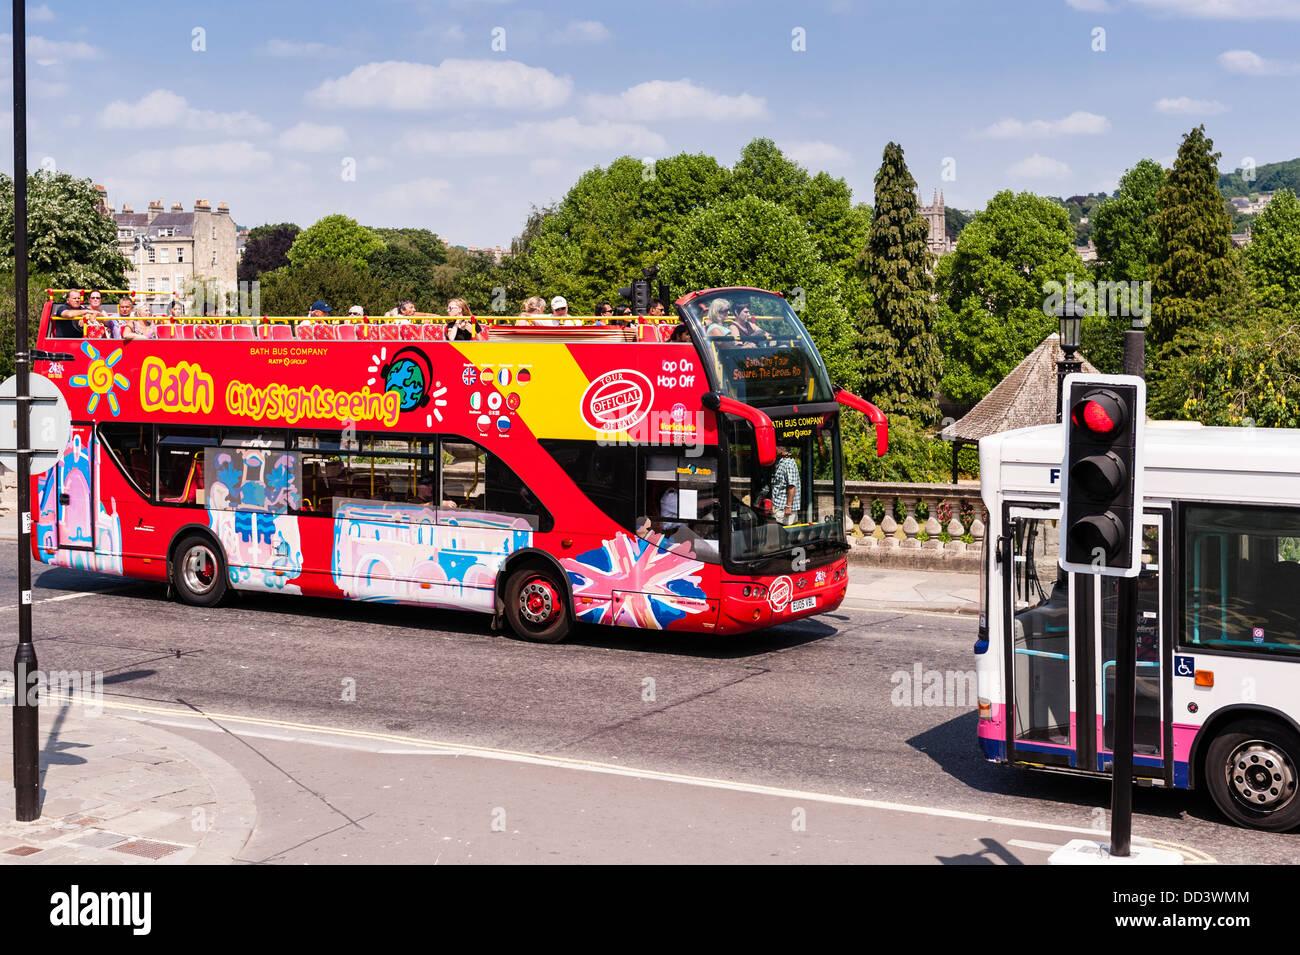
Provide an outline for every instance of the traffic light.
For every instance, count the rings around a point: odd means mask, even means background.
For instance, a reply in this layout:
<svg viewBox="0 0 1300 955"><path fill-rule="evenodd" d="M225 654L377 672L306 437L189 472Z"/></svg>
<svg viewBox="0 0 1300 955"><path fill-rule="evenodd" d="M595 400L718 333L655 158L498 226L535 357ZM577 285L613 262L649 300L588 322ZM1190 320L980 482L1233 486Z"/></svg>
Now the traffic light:
<svg viewBox="0 0 1300 955"><path fill-rule="evenodd" d="M633 314L644 315L648 312L652 299L651 280L657 276L659 271L657 265L641 269L643 277L634 279L630 287L620 288L618 292L620 296L630 301Z"/></svg>
<svg viewBox="0 0 1300 955"><path fill-rule="evenodd" d="M1061 473L1061 507L1059 565L1067 571L1126 577L1136 577L1141 569L1142 449L1145 414L1145 382L1135 376L1070 374L1065 380L1062 417L1065 429L1065 450Z"/></svg>

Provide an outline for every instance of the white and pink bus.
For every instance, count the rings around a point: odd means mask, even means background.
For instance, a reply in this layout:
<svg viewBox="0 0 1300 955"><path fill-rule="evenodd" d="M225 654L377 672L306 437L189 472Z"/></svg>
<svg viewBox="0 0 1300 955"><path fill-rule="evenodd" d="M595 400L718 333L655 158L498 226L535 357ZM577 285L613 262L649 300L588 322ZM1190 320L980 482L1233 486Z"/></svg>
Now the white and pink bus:
<svg viewBox="0 0 1300 955"><path fill-rule="evenodd" d="M1134 775L1139 784L1183 788L1206 787L1223 813L1242 826L1281 832L1300 826L1300 455L1300 430L1204 427L1184 422L1149 422L1146 428L1143 563L1139 586ZM979 636L975 649L979 700L978 739L987 759L1064 773L1109 774L1113 733L1117 592L1115 579L1062 572L1058 567L1060 477L1064 432L1059 425L1005 432L980 441L982 495L990 517Z"/></svg>

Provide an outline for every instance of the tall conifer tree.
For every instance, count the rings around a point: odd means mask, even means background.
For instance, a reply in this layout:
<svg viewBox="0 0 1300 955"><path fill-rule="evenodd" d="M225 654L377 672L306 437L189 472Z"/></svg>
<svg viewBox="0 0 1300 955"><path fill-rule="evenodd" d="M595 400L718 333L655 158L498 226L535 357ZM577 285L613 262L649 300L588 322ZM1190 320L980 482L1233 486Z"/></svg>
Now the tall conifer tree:
<svg viewBox="0 0 1300 955"><path fill-rule="evenodd" d="M1217 162L1221 154L1215 152L1202 124L1185 135L1173 166L1158 196L1159 210L1154 218L1160 247L1151 271L1153 304L1151 338L1158 344L1170 341L1181 329L1198 323L1209 312L1212 301L1231 290L1234 278L1230 223L1218 185Z"/></svg>
<svg viewBox="0 0 1300 955"><path fill-rule="evenodd" d="M874 217L861 259L873 304L859 322L859 349L864 366L864 396L888 413L904 415L920 423L931 424L939 418L934 396L941 373L940 353L934 333L936 306L933 297L932 255L927 246L928 224L918 212L915 181L908 170L901 146L891 141L884 150L882 164L876 176Z"/></svg>

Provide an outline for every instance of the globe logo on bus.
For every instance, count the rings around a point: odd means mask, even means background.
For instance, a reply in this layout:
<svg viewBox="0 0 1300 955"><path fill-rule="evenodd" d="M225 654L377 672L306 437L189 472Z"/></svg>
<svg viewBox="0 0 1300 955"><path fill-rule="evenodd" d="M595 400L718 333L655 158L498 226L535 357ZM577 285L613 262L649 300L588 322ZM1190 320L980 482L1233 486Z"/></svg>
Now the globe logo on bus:
<svg viewBox="0 0 1300 955"><path fill-rule="evenodd" d="M654 391L651 381L640 371L621 369L606 374L592 381L585 391L580 402L580 410L584 421L592 429L603 432L616 432L632 428L645 417L653 403Z"/></svg>
<svg viewBox="0 0 1300 955"><path fill-rule="evenodd" d="M400 397L400 409L404 412L420 407L427 401L426 396L429 386L429 361L422 351L414 348L404 348L395 355L392 361L383 367L384 387L385 392L397 392Z"/></svg>

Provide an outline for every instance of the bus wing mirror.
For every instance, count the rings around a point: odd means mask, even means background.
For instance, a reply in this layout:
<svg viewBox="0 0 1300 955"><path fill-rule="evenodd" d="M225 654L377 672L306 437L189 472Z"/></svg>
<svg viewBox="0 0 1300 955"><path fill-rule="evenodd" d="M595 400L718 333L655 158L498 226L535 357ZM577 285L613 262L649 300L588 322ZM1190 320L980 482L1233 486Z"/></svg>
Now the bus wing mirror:
<svg viewBox="0 0 1300 955"><path fill-rule="evenodd" d="M762 466L770 466L775 462L776 454L775 428L770 418L761 410L714 392L707 392L702 397L702 405L707 409L718 413L734 415L750 422L754 428L758 463Z"/></svg>
<svg viewBox="0 0 1300 955"><path fill-rule="evenodd" d="M875 425L877 450L877 456L884 456L888 449L888 423L885 415L879 408L862 398L837 387L835 397L840 404L862 413Z"/></svg>

